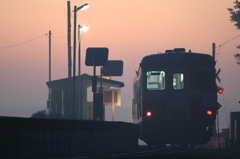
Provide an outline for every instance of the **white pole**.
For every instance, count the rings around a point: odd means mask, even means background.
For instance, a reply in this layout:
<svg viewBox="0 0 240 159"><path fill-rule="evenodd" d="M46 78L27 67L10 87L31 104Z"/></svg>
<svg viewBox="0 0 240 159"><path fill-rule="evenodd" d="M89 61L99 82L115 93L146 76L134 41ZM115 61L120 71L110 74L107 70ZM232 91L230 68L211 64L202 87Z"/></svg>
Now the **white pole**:
<svg viewBox="0 0 240 159"><path fill-rule="evenodd" d="M62 91L62 117L64 117L64 91Z"/></svg>
<svg viewBox="0 0 240 159"><path fill-rule="evenodd" d="M112 121L114 121L114 91L112 89Z"/></svg>

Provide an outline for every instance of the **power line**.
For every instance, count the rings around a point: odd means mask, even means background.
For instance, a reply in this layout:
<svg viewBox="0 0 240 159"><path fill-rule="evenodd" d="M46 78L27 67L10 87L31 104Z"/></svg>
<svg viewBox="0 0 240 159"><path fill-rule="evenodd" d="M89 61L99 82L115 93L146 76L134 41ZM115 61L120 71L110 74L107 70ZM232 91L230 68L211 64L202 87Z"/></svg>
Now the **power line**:
<svg viewBox="0 0 240 159"><path fill-rule="evenodd" d="M240 36L240 35L237 36L227 41L220 45L218 46L220 47L225 44L235 39Z"/></svg>
<svg viewBox="0 0 240 159"><path fill-rule="evenodd" d="M227 110L225 100L224 93L222 97L223 103L223 107L225 108L225 112L226 120L228 128L229 128L229 124L228 119ZM218 56L221 52L221 46L226 44L231 41L239 37L240 35L238 35L229 40L225 42L218 46L219 48L219 53L217 54ZM219 62L218 60L217 64L220 69L220 67L219 64L220 66ZM222 83L220 82L221 87L222 87Z"/></svg>
<svg viewBox="0 0 240 159"><path fill-rule="evenodd" d="M226 120L228 128L229 128L229 124L228 119L227 110L225 101L224 92L222 95L223 105L225 112ZM218 68L220 68L220 64L218 60L217 60L216 65L217 63ZM221 87L223 88L222 83L223 82L219 82ZM219 55L221 52L220 47L219 49ZM221 78L221 76L219 73L219 78ZM217 58L217 56L215 57ZM240 35L239 34L239 36L240 36ZM236 38L236 37L235 36L235 38Z"/></svg>
<svg viewBox="0 0 240 159"><path fill-rule="evenodd" d="M67 36L67 34L61 37L57 37L52 34L53 37L59 39L63 38Z"/></svg>
<svg viewBox="0 0 240 159"><path fill-rule="evenodd" d="M4 47L0 48L0 49L4 49L13 47L25 44L38 39L44 36L49 35L47 33L43 35L38 37L25 42L17 44Z"/></svg>

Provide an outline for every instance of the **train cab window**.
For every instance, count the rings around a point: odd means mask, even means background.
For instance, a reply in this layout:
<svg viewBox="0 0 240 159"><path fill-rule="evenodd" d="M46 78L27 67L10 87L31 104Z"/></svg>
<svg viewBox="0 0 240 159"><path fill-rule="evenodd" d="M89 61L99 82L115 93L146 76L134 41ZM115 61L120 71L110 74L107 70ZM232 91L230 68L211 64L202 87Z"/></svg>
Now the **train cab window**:
<svg viewBox="0 0 240 159"><path fill-rule="evenodd" d="M183 89L184 87L184 74L180 73L177 73L173 74L173 88L176 89Z"/></svg>
<svg viewBox="0 0 240 159"><path fill-rule="evenodd" d="M150 90L164 90L165 88L165 72L163 71L149 71L146 73L147 81L147 89Z"/></svg>

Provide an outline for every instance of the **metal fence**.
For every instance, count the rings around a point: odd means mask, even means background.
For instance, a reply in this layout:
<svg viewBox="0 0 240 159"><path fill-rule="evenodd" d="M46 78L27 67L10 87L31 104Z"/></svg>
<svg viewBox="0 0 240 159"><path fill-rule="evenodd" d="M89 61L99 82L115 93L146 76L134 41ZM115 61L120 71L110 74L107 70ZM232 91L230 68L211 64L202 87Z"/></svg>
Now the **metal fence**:
<svg viewBox="0 0 240 159"><path fill-rule="evenodd" d="M137 148L138 144L138 130L137 126L131 123L117 122L89 121L65 120L43 119L19 118L2 117L0 120L0 158L19 159L25 159L32 158L36 159L51 158L79 157L84 156L98 156L108 154L113 154L122 152Z"/></svg>

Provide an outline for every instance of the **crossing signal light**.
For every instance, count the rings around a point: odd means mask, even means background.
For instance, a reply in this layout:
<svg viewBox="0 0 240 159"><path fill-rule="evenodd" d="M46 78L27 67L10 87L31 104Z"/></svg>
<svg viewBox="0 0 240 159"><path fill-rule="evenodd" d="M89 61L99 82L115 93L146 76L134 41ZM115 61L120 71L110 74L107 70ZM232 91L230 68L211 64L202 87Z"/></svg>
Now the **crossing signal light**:
<svg viewBox="0 0 240 159"><path fill-rule="evenodd" d="M218 93L222 94L224 90L223 88L222 88L218 90Z"/></svg>
<svg viewBox="0 0 240 159"><path fill-rule="evenodd" d="M221 94L224 92L224 89L220 87L219 86L217 91L220 95Z"/></svg>

